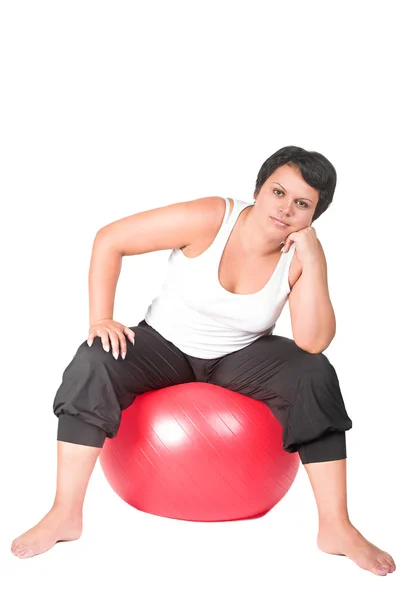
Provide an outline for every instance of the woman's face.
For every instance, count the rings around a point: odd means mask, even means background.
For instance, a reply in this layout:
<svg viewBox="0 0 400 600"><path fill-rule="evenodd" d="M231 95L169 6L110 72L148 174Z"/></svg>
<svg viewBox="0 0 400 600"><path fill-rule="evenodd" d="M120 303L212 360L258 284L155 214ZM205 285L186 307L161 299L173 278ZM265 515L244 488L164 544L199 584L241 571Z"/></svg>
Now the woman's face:
<svg viewBox="0 0 400 600"><path fill-rule="evenodd" d="M278 237L283 234L282 240L286 238L289 234L311 226L313 216L315 212L320 192L305 182L299 169L285 164L275 170L272 174L264 183L258 194L255 198L258 209L258 216L264 223L268 223L269 230L277 232ZM287 226L279 226L271 217L279 219L284 222Z"/></svg>

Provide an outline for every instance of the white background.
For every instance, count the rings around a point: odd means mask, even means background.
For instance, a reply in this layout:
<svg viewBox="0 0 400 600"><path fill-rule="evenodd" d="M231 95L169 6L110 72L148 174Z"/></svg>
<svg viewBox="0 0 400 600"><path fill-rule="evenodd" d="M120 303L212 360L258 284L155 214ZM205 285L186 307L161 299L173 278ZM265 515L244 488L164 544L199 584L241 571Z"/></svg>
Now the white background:
<svg viewBox="0 0 400 600"><path fill-rule="evenodd" d="M347 433L349 514L353 523L365 537L400 561L398 434L399 428L398 278L399 154L397 31L394 2L324 2L208 1L128 2L114 1L24 2L2 1L0 15L1 91L1 309L2 323L1 430L0 595L8 600L32 597L66 599L135 597L144 600L156 598L279 598L336 599L342 596L393 599L399 596L399 570L382 578L360 568L348 558L325 554L317 549L317 510L308 477L302 466L291 490L267 517L247 522L204 524L165 519L142 513L125 504L109 487L97 462L84 505L84 533L79 541L55 545L49 552L25 561L10 553L11 540L35 524L50 509L55 490L57 418L52 414L52 402L63 371L88 333L88 270L94 235L106 224L135 212L208 195L234 196L251 202L257 171L269 155L288 144L323 153L337 168L338 182L333 203L314 225L327 257L330 292L337 320L337 335L325 353L336 368L353 429ZM136 325L160 288L169 251L125 258L117 289L114 318L129 326ZM287 304L274 333L292 337Z"/></svg>

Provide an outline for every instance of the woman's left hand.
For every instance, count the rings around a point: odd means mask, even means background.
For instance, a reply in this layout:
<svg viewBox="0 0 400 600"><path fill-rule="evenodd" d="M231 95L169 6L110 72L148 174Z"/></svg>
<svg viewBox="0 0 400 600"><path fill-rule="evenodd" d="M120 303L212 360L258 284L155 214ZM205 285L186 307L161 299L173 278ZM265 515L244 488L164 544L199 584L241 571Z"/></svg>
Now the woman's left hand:
<svg viewBox="0 0 400 600"><path fill-rule="evenodd" d="M311 226L292 233L286 238L282 252L286 253L290 248L294 241L296 244L296 250L299 261L303 264L306 262L319 260L320 256L320 243L317 237L315 229Z"/></svg>

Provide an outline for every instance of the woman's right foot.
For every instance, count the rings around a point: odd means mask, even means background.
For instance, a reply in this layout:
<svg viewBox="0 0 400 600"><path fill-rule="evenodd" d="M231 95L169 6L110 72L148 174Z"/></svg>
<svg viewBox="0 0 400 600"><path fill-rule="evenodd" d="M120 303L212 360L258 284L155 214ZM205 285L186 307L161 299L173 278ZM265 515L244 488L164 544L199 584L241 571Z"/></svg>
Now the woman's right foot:
<svg viewBox="0 0 400 600"><path fill-rule="evenodd" d="M59 541L69 541L76 540L81 536L82 530L82 515L72 516L61 509L53 507L37 525L27 531L12 542L11 550L14 555L20 558L29 558L33 556L47 551Z"/></svg>

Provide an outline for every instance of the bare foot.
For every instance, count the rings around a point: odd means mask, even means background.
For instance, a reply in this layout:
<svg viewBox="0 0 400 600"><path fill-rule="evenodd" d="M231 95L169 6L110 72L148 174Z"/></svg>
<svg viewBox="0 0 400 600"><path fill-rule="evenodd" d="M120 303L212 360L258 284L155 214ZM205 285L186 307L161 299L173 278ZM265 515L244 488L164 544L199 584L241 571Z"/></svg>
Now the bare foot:
<svg viewBox="0 0 400 600"><path fill-rule="evenodd" d="M82 531L82 516L72 516L58 508L53 507L38 524L17 538L12 543L11 550L16 557L23 558L29 558L33 556L47 551L59 541L70 541L78 539L81 535Z"/></svg>
<svg viewBox="0 0 400 600"><path fill-rule="evenodd" d="M371 543L349 522L345 524L332 523L330 524L320 524L317 540L317 545L320 550L327 553L347 556L363 569L368 570L377 575L386 575L395 571L396 567L393 559L388 553L383 551Z"/></svg>

